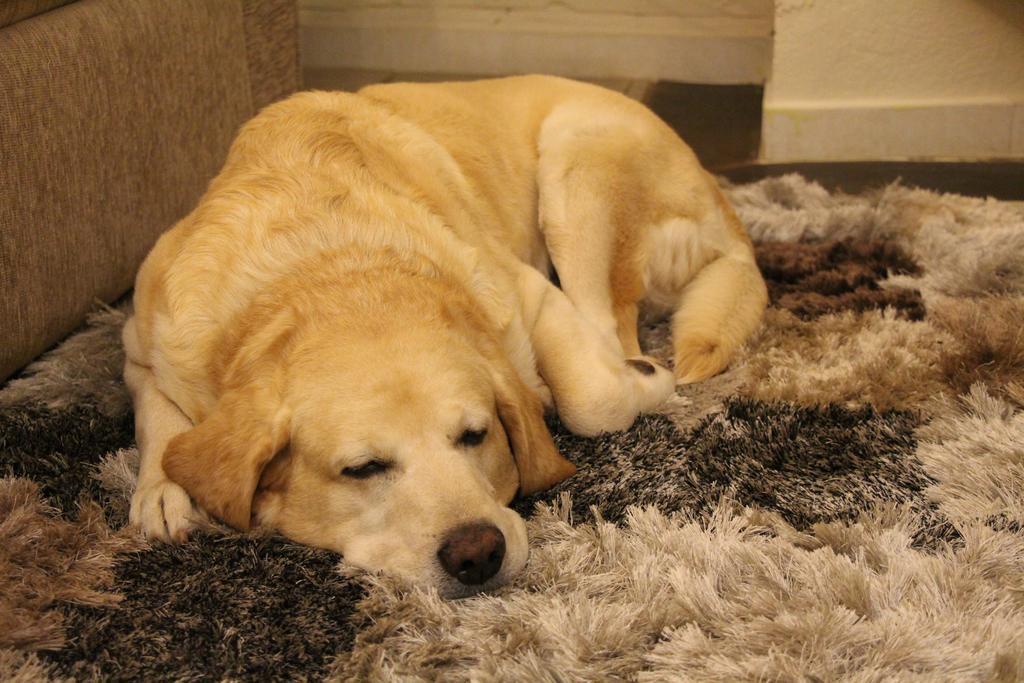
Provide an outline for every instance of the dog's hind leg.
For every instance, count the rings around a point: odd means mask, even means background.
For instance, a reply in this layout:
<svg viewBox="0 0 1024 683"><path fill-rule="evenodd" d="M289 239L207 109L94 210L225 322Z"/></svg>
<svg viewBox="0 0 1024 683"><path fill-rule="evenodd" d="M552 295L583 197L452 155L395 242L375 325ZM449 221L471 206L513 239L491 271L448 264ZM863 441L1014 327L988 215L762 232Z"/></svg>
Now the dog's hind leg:
<svg viewBox="0 0 1024 683"><path fill-rule="evenodd" d="M550 390L559 416L572 432L585 436L628 428L640 413L651 411L674 393L675 381L671 372L655 363L644 359L626 359L602 338L596 327L582 315L563 293L534 268L521 264L517 283L523 308L523 324L530 336L540 374Z"/></svg>
<svg viewBox="0 0 1024 683"><path fill-rule="evenodd" d="M538 181L541 231L565 294L606 339L612 338L627 357L640 354L636 331L637 303L642 299L663 310L673 312L674 371L679 382L693 382L712 376L723 369L760 320L767 301L766 288L755 261L749 238L715 182L701 167L691 150L648 111L621 105L603 112L572 106L556 109L543 124L539 142Z"/></svg>
<svg viewBox="0 0 1024 683"><path fill-rule="evenodd" d="M638 357L641 353L637 332L637 305L644 294L640 245L649 202L643 187L629 179L631 155L636 149L635 137L614 127L591 129L578 125L586 117L574 117L571 111L552 114L543 127L539 147L538 177L540 226L550 258L557 272L561 288L580 314L598 330L605 341L625 357Z"/></svg>

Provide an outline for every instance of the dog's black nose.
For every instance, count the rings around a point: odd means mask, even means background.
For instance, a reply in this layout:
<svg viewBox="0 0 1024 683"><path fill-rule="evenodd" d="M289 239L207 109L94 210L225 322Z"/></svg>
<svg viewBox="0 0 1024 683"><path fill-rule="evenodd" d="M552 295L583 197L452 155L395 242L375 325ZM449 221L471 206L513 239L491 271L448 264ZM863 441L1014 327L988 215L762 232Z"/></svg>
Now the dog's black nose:
<svg viewBox="0 0 1024 683"><path fill-rule="evenodd" d="M485 523L471 523L459 527L451 531L444 540L438 553L439 560L445 571L463 584L470 585L482 584L498 572L502 564L505 553L505 538L501 531L493 525Z"/></svg>

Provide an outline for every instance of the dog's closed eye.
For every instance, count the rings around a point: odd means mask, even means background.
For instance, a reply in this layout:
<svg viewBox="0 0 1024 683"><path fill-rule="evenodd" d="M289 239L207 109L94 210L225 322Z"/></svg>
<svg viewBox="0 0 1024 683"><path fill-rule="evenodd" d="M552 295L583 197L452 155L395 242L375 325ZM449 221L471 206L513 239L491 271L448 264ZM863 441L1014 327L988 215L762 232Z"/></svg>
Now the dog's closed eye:
<svg viewBox="0 0 1024 683"><path fill-rule="evenodd" d="M345 467L341 472L344 476L357 479L365 479L382 473L390 469L392 464L375 460L371 460L361 465L353 467Z"/></svg>
<svg viewBox="0 0 1024 683"><path fill-rule="evenodd" d="M456 441L456 445L463 447L472 447L480 445L483 442L487 435L487 429L468 429L463 431Z"/></svg>

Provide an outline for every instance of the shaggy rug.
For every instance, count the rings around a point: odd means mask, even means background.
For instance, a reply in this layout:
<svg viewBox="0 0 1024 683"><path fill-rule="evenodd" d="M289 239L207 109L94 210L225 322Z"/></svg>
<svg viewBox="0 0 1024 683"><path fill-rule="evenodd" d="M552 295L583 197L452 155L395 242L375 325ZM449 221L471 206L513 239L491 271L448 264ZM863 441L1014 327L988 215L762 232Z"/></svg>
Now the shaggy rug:
<svg viewBox="0 0 1024 683"><path fill-rule="evenodd" d="M97 312L87 326L0 390L0 679L292 679L488 681L875 680L1022 680L1024 672L1024 206L894 187L859 196L833 195L795 175L727 189L755 241L773 301L763 326L726 373L698 385L682 387L660 414L642 417L629 431L584 440L551 423L558 444L580 471L556 489L515 504L528 519L532 557L523 575L498 593L451 602L384 577L353 572L337 556L262 533L243 535L210 528L182 546L148 545L124 527L137 459L129 401L120 379L123 307ZM666 324L644 322L645 345L655 356L668 357Z"/></svg>

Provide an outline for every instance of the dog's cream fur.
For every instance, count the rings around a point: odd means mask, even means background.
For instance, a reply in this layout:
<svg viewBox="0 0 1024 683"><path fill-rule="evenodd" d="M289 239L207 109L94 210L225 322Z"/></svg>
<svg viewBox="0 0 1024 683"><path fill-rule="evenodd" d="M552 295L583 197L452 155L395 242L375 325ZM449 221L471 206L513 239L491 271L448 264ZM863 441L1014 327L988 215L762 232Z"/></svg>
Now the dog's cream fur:
<svg viewBox="0 0 1024 683"><path fill-rule="evenodd" d="M243 530L256 520L304 543L335 549L355 564L436 585L447 595L462 592L438 567L437 548L448 529L478 520L497 526L507 539L503 569L484 588L504 581L522 567L528 556L524 523L504 505L516 494L540 491L573 474L575 467L558 454L542 420L543 404L553 406L566 427L585 436L625 428L672 393L675 381L697 381L718 372L759 321L767 296L745 232L715 183L680 139L642 105L605 89L556 78L531 76L466 83L379 85L354 93L304 92L267 108L242 129L221 172L195 210L159 240L137 276L134 316L125 327L126 379L133 394L142 464L130 518L151 537L180 541L203 510ZM636 308L644 300L674 313L675 375L640 356ZM384 471L359 479L350 473L371 460L386 464ZM466 444L465 431L487 433L480 445ZM548 280L553 267L562 289Z"/></svg>

